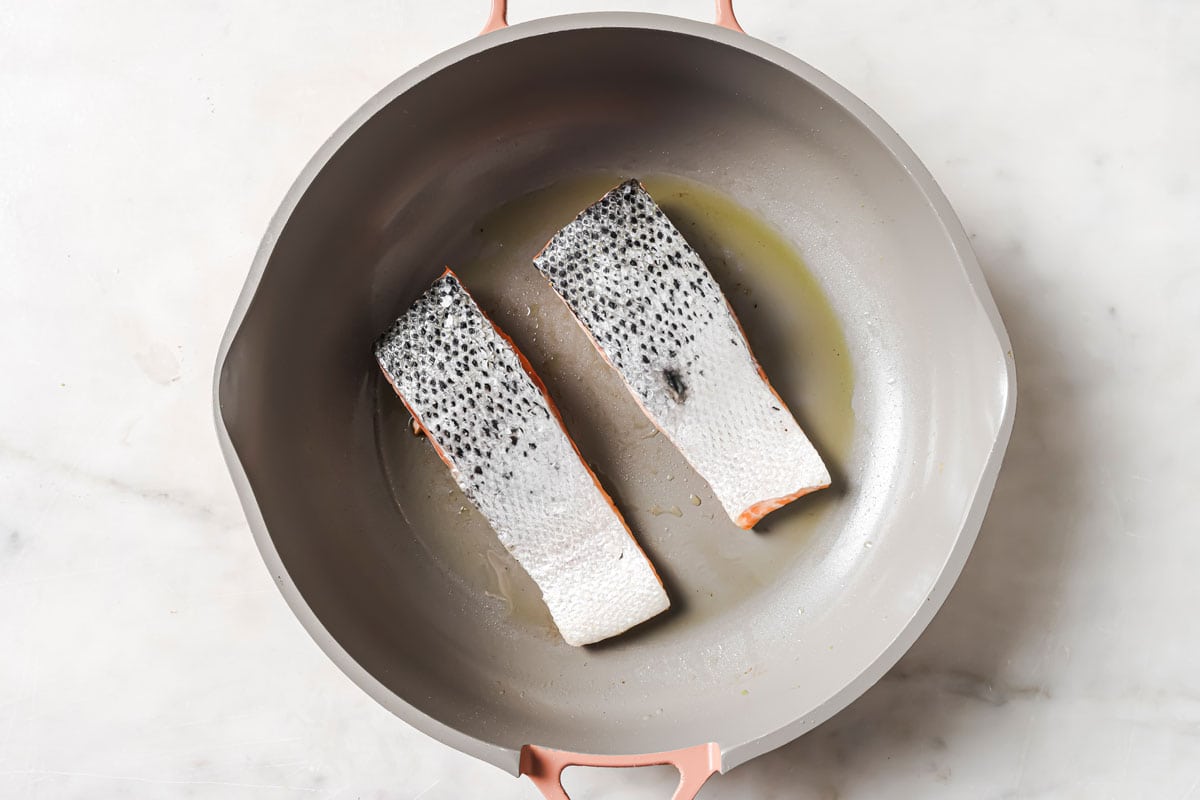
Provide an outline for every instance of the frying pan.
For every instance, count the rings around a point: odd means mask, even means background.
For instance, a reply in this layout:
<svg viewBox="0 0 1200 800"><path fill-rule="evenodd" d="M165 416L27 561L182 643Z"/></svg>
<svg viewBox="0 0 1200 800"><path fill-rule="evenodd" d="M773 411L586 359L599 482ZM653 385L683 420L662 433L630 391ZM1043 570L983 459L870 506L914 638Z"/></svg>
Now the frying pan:
<svg viewBox="0 0 1200 800"><path fill-rule="evenodd" d="M676 764L682 773L676 800L692 798L712 773L729 769L811 730L874 684L911 644L947 595L975 539L1011 429L1015 398L1014 368L1008 339L965 236L944 196L907 146L862 102L805 63L740 31L728 0L718 3L717 25L642 13L596 13L549 18L506 27L504 0L496 0L485 34L437 56L393 82L351 117L307 165L270 223L220 348L214 386L218 435L257 543L284 597L320 646L365 691L414 727L462 751L532 780L548 798L566 798L558 777L565 765ZM668 614L602 645L572 649L556 636L527 579L456 490L427 443L404 432L407 420L371 362L371 342L447 265L453 264L483 305L526 351L563 410L567 425L662 573L674 607ZM831 464L836 487L777 511L752 533L732 528L699 478L647 424L528 262L555 229L606 189L626 177L641 177L707 261L730 298L765 369Z"/></svg>

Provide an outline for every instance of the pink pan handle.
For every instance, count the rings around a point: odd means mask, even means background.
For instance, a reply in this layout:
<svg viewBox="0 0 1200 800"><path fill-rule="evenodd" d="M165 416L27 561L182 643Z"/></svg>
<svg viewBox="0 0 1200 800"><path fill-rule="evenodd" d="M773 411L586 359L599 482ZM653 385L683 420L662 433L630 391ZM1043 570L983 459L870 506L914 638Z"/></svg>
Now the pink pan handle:
<svg viewBox="0 0 1200 800"><path fill-rule="evenodd" d="M739 32L744 32L737 20L733 8L733 0L715 0L716 12L715 24ZM507 0L492 0L492 6L488 20L480 34L485 34L502 28L507 27Z"/></svg>
<svg viewBox="0 0 1200 800"><path fill-rule="evenodd" d="M707 780L721 768L721 756L718 744L710 743L672 751L639 755L621 756L588 755L551 749L534 745L526 745L521 749L520 774L527 775L547 800L570 800L561 783L561 774L567 766L615 767L620 768L661 765L673 765L680 773L680 782L671 800L693 800Z"/></svg>

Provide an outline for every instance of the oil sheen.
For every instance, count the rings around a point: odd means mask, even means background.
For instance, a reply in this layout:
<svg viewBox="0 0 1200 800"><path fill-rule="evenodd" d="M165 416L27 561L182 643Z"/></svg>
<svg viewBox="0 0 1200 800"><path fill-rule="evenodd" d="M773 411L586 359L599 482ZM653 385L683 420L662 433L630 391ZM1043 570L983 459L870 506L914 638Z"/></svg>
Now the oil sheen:
<svg viewBox="0 0 1200 800"><path fill-rule="evenodd" d="M853 437L853 369L838 319L797 248L764 221L729 198L696 183L675 176L591 173L566 179L512 200L464 230L463 238L447 247L447 260L482 307L527 356L561 410L568 430L663 579L673 607L646 635L674 626L698 623L735 608L785 575L844 494L838 485ZM533 265L532 258L552 235L585 207L628 177L637 177L704 260L728 298L763 369L828 464L834 480L833 488L803 498L766 517L753 531L740 531L726 516L706 485L644 416L615 372L605 364L567 309ZM557 637L535 585L500 544L484 518L467 502L427 441L411 433L408 414L384 379L377 382L377 425L380 455L398 505L413 533L449 579L480 600L499 625L514 626L538 636Z"/></svg>

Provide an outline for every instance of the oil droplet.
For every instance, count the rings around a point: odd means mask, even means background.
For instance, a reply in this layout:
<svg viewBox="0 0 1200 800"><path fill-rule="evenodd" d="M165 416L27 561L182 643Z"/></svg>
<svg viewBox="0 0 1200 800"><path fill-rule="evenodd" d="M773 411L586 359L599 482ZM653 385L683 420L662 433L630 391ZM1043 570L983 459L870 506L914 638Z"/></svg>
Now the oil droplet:
<svg viewBox="0 0 1200 800"><path fill-rule="evenodd" d="M466 514L468 511L467 507L464 505L460 505L458 510L458 514L463 515L461 514Z"/></svg>
<svg viewBox="0 0 1200 800"><path fill-rule="evenodd" d="M674 480L674 476L672 474L668 474L665 478L669 481L673 481Z"/></svg>
<svg viewBox="0 0 1200 800"><path fill-rule="evenodd" d="M488 594L501 600L506 604L506 611L510 616L515 608L512 584L508 574L506 565L499 553L490 550L485 554L485 559L492 572L491 576L494 580L495 591L484 590Z"/></svg>
<svg viewBox="0 0 1200 800"><path fill-rule="evenodd" d="M867 541L866 541L864 546L869 549L873 547L873 542L869 540Z"/></svg>
<svg viewBox="0 0 1200 800"><path fill-rule="evenodd" d="M696 506L700 506L702 502L700 497L692 493L689 498L691 505Z"/></svg>
<svg viewBox="0 0 1200 800"><path fill-rule="evenodd" d="M655 516L659 516L663 514L669 514L676 517L682 517L682 511L678 506L673 505L665 509L656 504L649 509L650 513Z"/></svg>

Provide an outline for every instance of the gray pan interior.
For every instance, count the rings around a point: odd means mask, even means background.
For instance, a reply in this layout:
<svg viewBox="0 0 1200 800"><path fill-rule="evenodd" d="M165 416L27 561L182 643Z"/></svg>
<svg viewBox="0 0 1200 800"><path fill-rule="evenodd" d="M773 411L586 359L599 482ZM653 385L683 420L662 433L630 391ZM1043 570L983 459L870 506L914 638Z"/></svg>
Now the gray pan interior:
<svg viewBox="0 0 1200 800"><path fill-rule="evenodd" d="M315 639L358 684L407 721L450 744L513 772L526 742L596 754L657 751L716 741L727 769L811 729L864 691L904 652L944 599L974 541L1011 425L1015 390L1008 341L958 222L929 176L895 134L847 92L797 59L751 38L706 24L643 14L590 14L539 20L465 43L397 80L348 121L307 167L270 226L222 346L216 377L218 430L256 538L282 592ZM448 264L461 268L468 285L530 356L564 410L567 424L662 573L676 610L610 643L578 650L558 640L525 577L458 493L428 444L403 432L406 418L371 360L371 341ZM755 532L738 531L662 436L657 437L527 262L552 231L611 182L641 175L674 199L668 208L717 273L770 377L830 460L836 488L776 512ZM772 235L802 255L807 268L784 259L771 276L741 257L763 240L759 261L772 259ZM720 232L737 205L769 228ZM707 190L728 200L703 206Z"/></svg>

